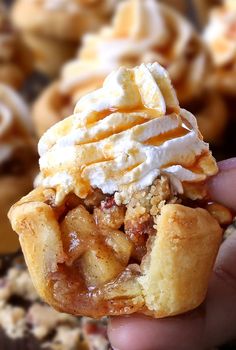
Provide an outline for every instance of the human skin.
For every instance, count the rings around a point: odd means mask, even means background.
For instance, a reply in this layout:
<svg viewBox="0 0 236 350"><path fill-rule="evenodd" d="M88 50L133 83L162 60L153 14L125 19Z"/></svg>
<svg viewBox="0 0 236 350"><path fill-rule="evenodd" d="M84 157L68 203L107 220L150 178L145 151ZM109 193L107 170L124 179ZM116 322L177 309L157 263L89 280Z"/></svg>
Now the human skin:
<svg viewBox="0 0 236 350"><path fill-rule="evenodd" d="M194 350L209 349L236 338L236 233L229 236L221 246L216 261L210 282L206 299L204 303L194 311L178 316L162 319L154 319L138 315L112 318L109 323L108 330L108 335L114 350L188 350ZM219 202L236 211L236 158L232 158L218 163L220 171L216 176L211 179L208 184L209 190L212 200Z"/></svg>

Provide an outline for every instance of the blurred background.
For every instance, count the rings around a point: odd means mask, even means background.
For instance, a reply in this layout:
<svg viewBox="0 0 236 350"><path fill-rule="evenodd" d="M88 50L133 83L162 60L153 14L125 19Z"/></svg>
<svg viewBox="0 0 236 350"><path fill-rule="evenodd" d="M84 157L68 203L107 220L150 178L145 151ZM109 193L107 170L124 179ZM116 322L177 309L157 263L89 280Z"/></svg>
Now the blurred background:
<svg viewBox="0 0 236 350"><path fill-rule="evenodd" d="M0 0L0 350L12 349L99 350L111 349L106 334L106 319L95 321L85 317L78 318L58 313L40 301L31 283L20 249L17 236L12 232L7 217L7 213L11 205L33 188L33 181L38 172L37 142L40 137L50 126L71 114L77 100L88 92L100 87L105 77L114 69L122 65L129 67L136 66L143 62L152 62L157 61L167 69L177 93L181 107L188 109L197 117L200 129L205 139L209 143L215 157L219 160L235 156L236 138L236 0L122 0ZM225 344L221 349L236 349L236 344Z"/></svg>

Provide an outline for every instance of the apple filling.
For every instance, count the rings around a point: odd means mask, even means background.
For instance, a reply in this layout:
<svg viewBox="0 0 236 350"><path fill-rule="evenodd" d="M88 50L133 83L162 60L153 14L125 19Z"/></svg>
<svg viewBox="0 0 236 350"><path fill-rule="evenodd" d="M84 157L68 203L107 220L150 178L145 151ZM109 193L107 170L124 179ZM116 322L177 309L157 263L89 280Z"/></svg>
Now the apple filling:
<svg viewBox="0 0 236 350"><path fill-rule="evenodd" d="M139 309L144 302L142 297L141 288L137 280L141 273L141 261L146 254L151 237L156 234L155 223L161 207L166 203L176 202L176 198L172 194L167 177L163 176L154 182L154 184L145 190L136 193L127 206L123 205L118 206L115 202L114 197L103 194L100 190L95 190L83 200L73 194L68 195L62 205L54 206L54 192L49 190L47 203L51 206L60 225L61 238L65 255L65 262L59 264L56 272L50 273L50 279L54 297L61 305L72 313L78 313L78 308L81 314L94 314L94 308L99 305L99 312L110 314L121 314L125 306L127 314ZM124 304L124 298L129 301Z"/></svg>
<svg viewBox="0 0 236 350"><path fill-rule="evenodd" d="M61 237L65 258L63 263L58 263L57 271L49 273L50 286L54 297L61 309L74 314L92 315L98 317L105 314L110 315L129 314L146 308L142 294L141 287L138 280L142 273L151 251L155 236L158 232L158 218L163 206L170 203L184 203L185 199L174 196L167 176L161 176L155 180L153 184L144 190L135 193L127 205L117 205L113 196L103 194L100 190L95 190L88 195L86 199L81 199L73 194L68 195L61 206L54 206L55 193L49 189L47 204L51 206L60 226ZM204 206L217 216L217 207L209 205ZM220 221L223 215L225 221L228 213L226 209L226 217L222 212L222 208L219 208L221 213ZM192 206L196 208L196 203L192 200ZM232 219L231 215L228 220Z"/></svg>

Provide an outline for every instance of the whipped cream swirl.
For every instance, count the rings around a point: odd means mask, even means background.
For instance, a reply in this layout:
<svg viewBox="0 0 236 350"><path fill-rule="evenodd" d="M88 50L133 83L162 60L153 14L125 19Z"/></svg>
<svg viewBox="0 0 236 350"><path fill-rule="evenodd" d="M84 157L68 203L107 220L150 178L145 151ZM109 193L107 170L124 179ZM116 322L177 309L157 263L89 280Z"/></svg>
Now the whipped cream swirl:
<svg viewBox="0 0 236 350"><path fill-rule="evenodd" d="M17 93L16 93L9 87L3 84L0 84L0 165L5 161L9 159L16 149L20 147L30 145L32 148L32 139L33 129L30 118L28 109L26 105Z"/></svg>
<svg viewBox="0 0 236 350"><path fill-rule="evenodd" d="M208 25L205 30L204 34L204 38L209 48L214 64L218 67L223 67L229 64L235 64L236 58L236 4L235 0L226 0L222 6L217 7L213 9L210 15L210 20Z"/></svg>
<svg viewBox="0 0 236 350"><path fill-rule="evenodd" d="M210 154L208 144L203 141L198 129L196 120L192 114L180 108L174 91L167 73L158 63L140 65L133 69L121 68L109 75L106 79L102 88L87 95L78 102L73 115L55 125L44 134L39 143L40 165L41 173L39 182L42 186L55 188L57 193L56 197L57 203L61 202L66 195L71 192L82 198L86 197L91 188L100 188L104 193L115 194L116 202L121 203L127 203L134 192L152 184L155 178L162 173L169 174L172 184L177 192L182 192L182 182L196 182L205 180L210 173L201 164L200 157L207 153L215 165L214 160ZM213 174L218 170L213 165Z"/></svg>

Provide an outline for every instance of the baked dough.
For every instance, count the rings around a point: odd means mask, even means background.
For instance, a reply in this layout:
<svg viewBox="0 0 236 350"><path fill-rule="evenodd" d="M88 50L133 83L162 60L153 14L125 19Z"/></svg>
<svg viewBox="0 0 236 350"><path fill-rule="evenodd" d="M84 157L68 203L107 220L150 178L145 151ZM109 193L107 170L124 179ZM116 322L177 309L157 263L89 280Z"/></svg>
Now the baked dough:
<svg viewBox="0 0 236 350"><path fill-rule="evenodd" d="M88 32L95 31L108 21L114 9L117 0L105 0L101 1L95 0L91 1L75 0L61 0L57 1L45 0L18 0L13 3L11 14L12 20L15 26L21 33L23 40L31 50L33 52L34 62L36 69L50 76L56 76L63 63L74 56L84 34Z"/></svg>
<svg viewBox="0 0 236 350"><path fill-rule="evenodd" d="M4 5L0 3L0 82L11 86L17 89L21 87L25 80L32 70L32 60L33 58L31 53L27 46L24 44L21 38L12 26L6 9Z"/></svg>
<svg viewBox="0 0 236 350"><path fill-rule="evenodd" d="M212 8L210 12L209 20L204 30L203 37L208 48L213 64L213 68L208 83L210 89L214 89L227 96L235 96L236 92L236 50L236 33L235 29L236 21L236 9L234 0L224 0L221 4Z"/></svg>
<svg viewBox="0 0 236 350"><path fill-rule="evenodd" d="M85 251L82 264L96 264L87 276L87 280L96 280L98 287L94 290L84 289L83 282L84 276L81 270L74 272L66 262L68 258L63 249L63 234L53 208L47 204L49 198L55 194L39 187L12 208L9 215L14 230L19 233L19 238L33 282L41 297L57 309L77 315L84 315L97 318L106 315L121 315L136 312L145 314L155 317L164 317L181 313L195 308L204 300L211 271L222 237L222 230L216 220L205 210L200 208L192 209L179 204L168 204L163 207L159 217L156 231L149 248L149 254L140 262L140 268L134 264L123 265L119 271L120 262L118 259L118 271L122 273L119 278L112 281L104 281L100 284L97 280L104 280L104 274L108 274L107 269L113 269L115 250L122 250L123 240L116 242L122 246L114 246L107 255L105 246L98 251L93 246L89 246L88 257ZM58 266L68 266L63 278L58 270ZM82 220L76 224L81 226L86 225L86 221ZM94 233L95 239L99 239L99 231ZM100 254L97 260L92 254ZM100 276L94 274L99 272ZM75 230L80 228L75 226Z"/></svg>

